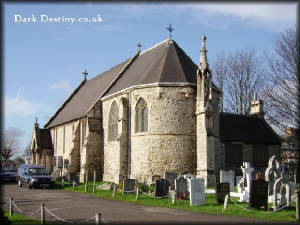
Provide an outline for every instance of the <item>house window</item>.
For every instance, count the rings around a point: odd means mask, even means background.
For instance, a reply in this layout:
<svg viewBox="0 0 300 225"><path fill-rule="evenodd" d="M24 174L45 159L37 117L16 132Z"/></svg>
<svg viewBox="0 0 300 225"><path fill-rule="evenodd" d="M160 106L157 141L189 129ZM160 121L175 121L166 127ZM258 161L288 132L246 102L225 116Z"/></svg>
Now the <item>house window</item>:
<svg viewBox="0 0 300 225"><path fill-rule="evenodd" d="M148 110L146 101L142 98L140 98L137 103L136 105L135 114L136 115L135 120L135 131L138 132L147 132L148 130Z"/></svg>
<svg viewBox="0 0 300 225"><path fill-rule="evenodd" d="M226 143L225 146L225 167L240 167L242 164L243 148L242 144L238 144Z"/></svg>
<svg viewBox="0 0 300 225"><path fill-rule="evenodd" d="M110 113L109 113L108 130L108 139L111 140L116 140L118 135L118 118L119 110L116 102L114 101L111 106Z"/></svg>
<svg viewBox="0 0 300 225"><path fill-rule="evenodd" d="M267 167L268 161L268 146L265 144L253 144L253 167Z"/></svg>

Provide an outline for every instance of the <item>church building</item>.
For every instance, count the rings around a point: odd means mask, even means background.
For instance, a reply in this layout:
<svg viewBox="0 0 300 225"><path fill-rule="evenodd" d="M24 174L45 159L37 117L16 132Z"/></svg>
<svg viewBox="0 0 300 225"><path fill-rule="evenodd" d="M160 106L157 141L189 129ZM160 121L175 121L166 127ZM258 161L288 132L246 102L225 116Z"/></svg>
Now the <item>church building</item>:
<svg viewBox="0 0 300 225"><path fill-rule="evenodd" d="M256 171L266 169L268 158L274 154L280 157L280 139L264 119L263 102L255 99L251 102L252 106L250 115L239 115L219 112L219 104L222 97L222 92L212 81L213 74L209 67L206 46L206 37L202 37L200 64L196 65L171 37L144 51L140 51L140 44L137 51L132 57L91 79L87 81L85 73L85 78L45 125L44 129L40 129L36 121L31 147L32 151L32 163L42 164L54 171L61 170L62 174L77 175L82 182L87 171L91 174L95 169L100 180L118 183L126 178L136 179L140 182L152 183L152 176L163 176L164 172L173 172L179 174L194 174L198 177L204 178L207 186L213 186L218 178L220 169L233 170L239 175L243 161L251 162ZM50 153L52 159L51 163L46 156ZM47 148L42 148L44 140L47 144ZM46 137L40 138L41 133Z"/></svg>

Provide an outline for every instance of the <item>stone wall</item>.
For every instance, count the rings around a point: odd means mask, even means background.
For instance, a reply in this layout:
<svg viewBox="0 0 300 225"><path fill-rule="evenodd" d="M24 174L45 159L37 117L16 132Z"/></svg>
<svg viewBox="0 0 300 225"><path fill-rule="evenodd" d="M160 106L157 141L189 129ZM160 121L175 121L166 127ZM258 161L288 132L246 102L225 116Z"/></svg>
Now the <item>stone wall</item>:
<svg viewBox="0 0 300 225"><path fill-rule="evenodd" d="M137 88L120 94L111 98L107 98L103 100L103 126L105 135L104 138L104 173L103 180L117 182L119 178L120 168L127 165L121 160L126 158L126 152L130 151L129 157L130 161L130 167L126 169L130 172L130 178L138 179L143 182L151 182L152 176L157 175L163 176L164 171L175 172L181 174L189 172L194 172L196 168L195 135L195 127L196 123L195 116L195 91L193 87L155 87ZM120 140L109 141L107 136L108 130L108 118L110 107L113 101L117 102L120 111L120 102L121 98L127 99L129 103L130 127L130 135L131 137L129 141L130 149L128 149L126 144L122 144L120 131ZM135 110L136 104L141 97L146 101L148 110L148 131L144 132L135 132ZM123 132L125 136L127 132ZM119 115L119 122L121 120Z"/></svg>

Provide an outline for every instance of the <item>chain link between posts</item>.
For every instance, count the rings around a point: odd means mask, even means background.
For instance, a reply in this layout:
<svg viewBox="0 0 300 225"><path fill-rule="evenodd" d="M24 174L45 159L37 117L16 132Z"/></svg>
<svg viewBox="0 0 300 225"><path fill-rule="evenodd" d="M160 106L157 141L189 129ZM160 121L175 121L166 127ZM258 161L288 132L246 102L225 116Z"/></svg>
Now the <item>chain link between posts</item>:
<svg viewBox="0 0 300 225"><path fill-rule="evenodd" d="M241 206L236 202L232 199L230 198L228 199L231 201L237 206L243 209L249 211L253 211L249 209ZM273 213L281 210L289 206L286 205L282 207L272 211L267 212L263 212L263 211L260 213Z"/></svg>

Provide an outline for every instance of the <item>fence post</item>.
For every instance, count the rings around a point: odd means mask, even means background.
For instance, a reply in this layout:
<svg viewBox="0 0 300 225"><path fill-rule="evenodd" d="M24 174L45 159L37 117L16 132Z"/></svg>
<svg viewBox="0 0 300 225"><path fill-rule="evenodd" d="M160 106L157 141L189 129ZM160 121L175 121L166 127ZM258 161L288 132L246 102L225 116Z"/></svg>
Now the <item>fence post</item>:
<svg viewBox="0 0 300 225"><path fill-rule="evenodd" d="M96 172L94 169L94 173L93 176L94 174L93 179L93 194L95 194L96 180Z"/></svg>
<svg viewBox="0 0 300 225"><path fill-rule="evenodd" d="M136 192L136 199L139 199L139 187L137 187Z"/></svg>
<svg viewBox="0 0 300 225"><path fill-rule="evenodd" d="M115 183L114 185L113 183L113 190L112 197L115 197L116 187Z"/></svg>
<svg viewBox="0 0 300 225"><path fill-rule="evenodd" d="M43 202L41 205L41 224L44 225L45 223L45 205Z"/></svg>
<svg viewBox="0 0 300 225"><path fill-rule="evenodd" d="M88 190L88 169L86 172L86 176L85 179L86 177L85 182L85 192L89 191Z"/></svg>
<svg viewBox="0 0 300 225"><path fill-rule="evenodd" d="M10 197L9 206L9 215L12 216L13 214L13 199L14 198Z"/></svg>
<svg viewBox="0 0 300 225"><path fill-rule="evenodd" d="M101 213L97 213L95 217L95 221L96 225L100 225L101 221Z"/></svg>
<svg viewBox="0 0 300 225"><path fill-rule="evenodd" d="M62 176L62 189L64 189L64 178Z"/></svg>
<svg viewBox="0 0 300 225"><path fill-rule="evenodd" d="M299 205L300 201L299 203L300 198L299 200L299 194L300 194L299 190L297 191L296 192L296 218L299 222Z"/></svg>
<svg viewBox="0 0 300 225"><path fill-rule="evenodd" d="M172 204L175 204L176 202L176 192L172 193Z"/></svg>

